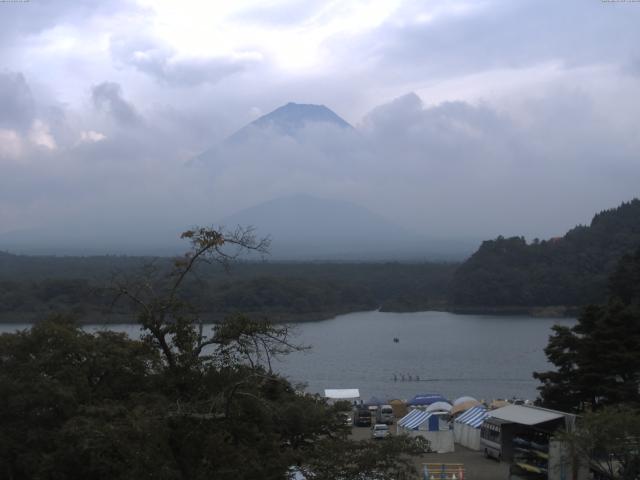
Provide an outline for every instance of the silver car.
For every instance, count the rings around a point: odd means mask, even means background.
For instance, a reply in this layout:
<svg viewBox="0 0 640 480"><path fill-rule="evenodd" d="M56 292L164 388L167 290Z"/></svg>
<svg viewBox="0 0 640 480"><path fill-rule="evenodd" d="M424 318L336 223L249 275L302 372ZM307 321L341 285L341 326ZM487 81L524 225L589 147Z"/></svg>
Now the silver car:
<svg viewBox="0 0 640 480"><path fill-rule="evenodd" d="M372 428L372 438L375 439L382 439L390 435L390 433L389 426L385 424L375 424Z"/></svg>

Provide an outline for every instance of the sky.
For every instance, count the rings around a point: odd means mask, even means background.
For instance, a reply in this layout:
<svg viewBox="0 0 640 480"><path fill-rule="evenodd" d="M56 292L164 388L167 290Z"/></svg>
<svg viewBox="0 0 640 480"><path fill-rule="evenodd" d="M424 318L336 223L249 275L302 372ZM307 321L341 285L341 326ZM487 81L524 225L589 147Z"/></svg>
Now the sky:
<svg viewBox="0 0 640 480"><path fill-rule="evenodd" d="M501 234L545 238L560 235L576 224L589 222L594 213L640 195L640 2L587 0L325 1L234 1L115 0L111 2L32 0L23 2L0 2L0 235L16 231L53 232L61 238L108 243L178 232L194 224L214 224L234 212L280 196L301 193L354 202L421 234L443 237L492 238ZM299 139L277 138L225 153L225 160L199 166L192 158L222 142L242 126L288 102L324 104L357 128L349 135L322 125L308 128Z"/></svg>

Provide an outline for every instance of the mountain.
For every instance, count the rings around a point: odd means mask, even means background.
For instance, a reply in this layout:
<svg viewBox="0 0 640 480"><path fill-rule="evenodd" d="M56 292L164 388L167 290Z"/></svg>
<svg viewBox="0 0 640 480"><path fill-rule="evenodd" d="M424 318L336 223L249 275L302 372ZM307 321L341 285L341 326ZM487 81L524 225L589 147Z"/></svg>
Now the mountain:
<svg viewBox="0 0 640 480"><path fill-rule="evenodd" d="M428 239L410 231L363 207L346 201L324 199L304 194L299 194L274 199L246 209L224 219L221 223L231 228L238 225L255 227L257 235L269 235L272 240L271 257L275 259L300 260L334 260L445 259L462 258L472 250L469 244L442 239Z"/></svg>
<svg viewBox="0 0 640 480"><path fill-rule="evenodd" d="M353 127L334 112L324 105L304 104L298 104L291 102L265 115L260 117L236 132L226 139L226 143L242 143L254 135L268 130L277 134L295 137L300 130L309 125L314 124L324 124L337 127L343 129L352 129Z"/></svg>
<svg viewBox="0 0 640 480"><path fill-rule="evenodd" d="M622 256L634 252L640 245L640 200L635 199L616 208L603 211L595 215L589 226L577 226L561 237L527 243L523 237L503 238L483 242L481 246L456 272L452 286L452 301L457 306L501 307L580 306L592 303L601 303L606 299L608 279Z"/></svg>
<svg viewBox="0 0 640 480"><path fill-rule="evenodd" d="M259 118L241 128L221 142L212 146L188 162L189 166L215 166L218 172L242 159L242 163L256 154L256 151L266 156L272 149L275 156L280 157L282 153L274 144L283 139L295 139L305 151L313 151L331 149L331 142L326 142L325 137L328 129L340 135L348 135L357 132L352 126L330 109L323 105L305 104L298 104L290 102ZM315 127L321 134L314 137L322 141L309 141L308 127ZM249 152L245 151L249 147Z"/></svg>

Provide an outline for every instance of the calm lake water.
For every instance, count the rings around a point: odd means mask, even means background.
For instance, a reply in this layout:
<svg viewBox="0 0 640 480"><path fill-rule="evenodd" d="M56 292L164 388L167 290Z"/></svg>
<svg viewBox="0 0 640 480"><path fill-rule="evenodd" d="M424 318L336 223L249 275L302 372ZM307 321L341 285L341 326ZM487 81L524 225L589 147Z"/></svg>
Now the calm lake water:
<svg viewBox="0 0 640 480"><path fill-rule="evenodd" d="M384 399L397 398L408 399L418 393L439 393L451 399L464 395L470 395L480 399L515 397L534 400L538 383L532 377L532 372L550 368L543 351L554 324L571 325L575 323L573 319L535 318L520 316L458 315L442 312L397 313L362 312L339 316L334 319L311 323L298 324L293 327L296 343L312 346L310 351L293 353L274 363L274 368L296 383L306 382L308 391L321 393L325 388L359 388L362 396L365 400L374 395ZM115 325L107 328L125 332L134 337L139 335L138 325ZM0 324L0 332L26 328L25 324ZM93 331L107 327L96 325L87 327Z"/></svg>

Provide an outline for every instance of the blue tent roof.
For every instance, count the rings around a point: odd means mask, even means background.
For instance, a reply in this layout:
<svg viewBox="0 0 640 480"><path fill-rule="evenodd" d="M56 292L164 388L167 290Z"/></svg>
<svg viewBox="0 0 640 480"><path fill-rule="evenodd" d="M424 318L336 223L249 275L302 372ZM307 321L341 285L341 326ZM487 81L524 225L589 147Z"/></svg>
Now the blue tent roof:
<svg viewBox="0 0 640 480"><path fill-rule="evenodd" d="M481 406L477 406L468 410L461 415L455 419L455 422L472 426L474 428L479 428L482 424L488 415L487 409Z"/></svg>
<svg viewBox="0 0 640 480"><path fill-rule="evenodd" d="M415 396L411 400L407 402L407 405L413 406L424 405L430 405L433 403L440 401L444 402L448 402L442 395L438 394L419 394Z"/></svg>
<svg viewBox="0 0 640 480"><path fill-rule="evenodd" d="M380 406L386 404L386 402L374 396L372 396L365 404L365 405L370 406Z"/></svg>
<svg viewBox="0 0 640 480"><path fill-rule="evenodd" d="M398 421L398 426L402 427L406 429L417 430L422 425L428 421L428 431L437 431L439 428L439 420L437 415L433 415L432 413L419 410L413 410L404 417Z"/></svg>

